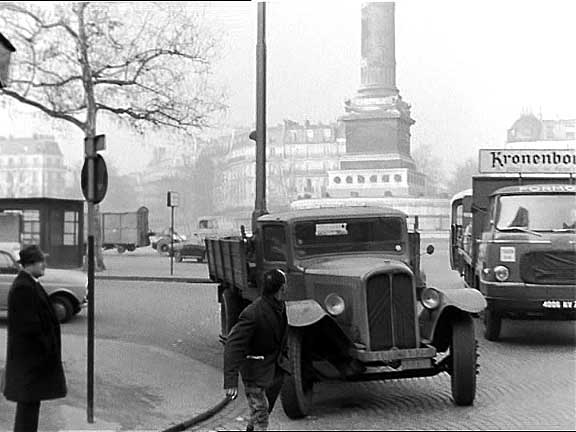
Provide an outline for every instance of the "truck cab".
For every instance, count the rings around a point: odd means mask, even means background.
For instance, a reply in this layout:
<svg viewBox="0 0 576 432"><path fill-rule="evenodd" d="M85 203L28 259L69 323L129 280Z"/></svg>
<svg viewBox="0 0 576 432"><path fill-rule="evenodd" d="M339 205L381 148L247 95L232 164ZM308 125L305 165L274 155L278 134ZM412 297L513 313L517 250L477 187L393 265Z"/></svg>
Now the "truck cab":
<svg viewBox="0 0 576 432"><path fill-rule="evenodd" d="M576 185L565 183L550 178L546 183L543 178L523 179L523 185L516 179L508 179L506 187L504 180L476 178L472 194L461 194L452 200L452 242L451 257L453 268L459 270L469 285L479 290L487 299L487 308L484 315L486 339L499 340L503 318L522 319L576 319ZM464 248L466 219L458 215L471 214L470 247Z"/></svg>
<svg viewBox="0 0 576 432"><path fill-rule="evenodd" d="M312 390L315 382L330 380L363 381L428 376L447 371L452 377L452 396L457 405L473 404L476 382L476 345L472 315L484 310L485 302L481 294L472 289L449 290L427 287L420 269L420 240L418 231L409 229L407 215L394 209L377 207L351 207L301 210L258 217L253 237L206 239L210 278L219 284L218 299L221 305L222 335L224 341L244 307L260 295L264 272L276 268L282 269L287 275L286 301L289 326L288 345L292 374L286 378L281 394L283 407L289 417L298 418L307 414L312 404ZM433 246L428 246L426 253L433 253Z"/></svg>

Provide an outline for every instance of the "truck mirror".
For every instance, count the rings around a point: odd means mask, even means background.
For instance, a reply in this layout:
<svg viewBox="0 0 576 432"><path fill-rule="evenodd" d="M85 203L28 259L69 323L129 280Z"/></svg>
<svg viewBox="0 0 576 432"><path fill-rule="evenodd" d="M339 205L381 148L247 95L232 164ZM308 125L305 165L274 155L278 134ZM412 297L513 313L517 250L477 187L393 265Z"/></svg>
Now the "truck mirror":
<svg viewBox="0 0 576 432"><path fill-rule="evenodd" d="M429 255L432 255L433 254L435 250L434 246L430 244L431 245L428 245L426 249L426 253Z"/></svg>
<svg viewBox="0 0 576 432"><path fill-rule="evenodd" d="M468 213L470 213L472 210L472 196L465 196L462 201L463 211L463 212Z"/></svg>

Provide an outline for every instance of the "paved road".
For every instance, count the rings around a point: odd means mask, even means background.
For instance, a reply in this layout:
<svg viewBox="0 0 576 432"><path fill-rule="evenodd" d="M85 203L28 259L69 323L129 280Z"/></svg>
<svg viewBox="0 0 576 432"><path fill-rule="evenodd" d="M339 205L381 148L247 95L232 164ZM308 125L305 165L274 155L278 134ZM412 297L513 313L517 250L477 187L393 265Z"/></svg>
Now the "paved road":
<svg viewBox="0 0 576 432"><path fill-rule="evenodd" d="M572 322L504 322L502 343L486 342L480 334L481 325L477 323L481 367L479 378L477 399L474 407L460 408L451 405L449 376L444 375L431 378L357 384L341 384L319 385L315 394L315 406L311 417L298 421L290 421L279 406L272 416L272 427L281 430L452 429L575 429L576 331ZM217 341L219 317L215 286L177 283L98 281L96 297L96 332L98 337L117 339L159 346L184 354L216 367L221 367L222 348ZM447 268L447 245L439 244L435 255L421 257L430 285L461 286L458 276ZM196 430L243 430L245 424L237 418L247 415L245 408L237 403ZM107 263L127 267L138 264L140 269L168 265L168 259L153 255L131 256L111 256ZM193 263L176 263L176 271L197 276L206 273L205 265ZM62 328L66 332L84 334L86 321L84 314Z"/></svg>

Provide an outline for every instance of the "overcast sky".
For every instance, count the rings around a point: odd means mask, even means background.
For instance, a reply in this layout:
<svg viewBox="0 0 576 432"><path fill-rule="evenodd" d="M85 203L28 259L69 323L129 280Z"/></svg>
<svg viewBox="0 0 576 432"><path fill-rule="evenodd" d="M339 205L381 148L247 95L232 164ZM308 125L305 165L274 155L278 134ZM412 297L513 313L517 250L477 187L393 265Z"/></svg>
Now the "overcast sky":
<svg viewBox="0 0 576 432"><path fill-rule="evenodd" d="M447 1L401 0L396 2L396 43L397 85L404 100L412 105L412 115L416 122L412 129L412 147L428 143L445 162L449 171L453 162L476 156L478 148L503 146L506 131L524 110L529 109L547 119L576 117L576 2L570 0L528 1ZM273 125L285 119L331 122L344 113L344 100L353 97L360 84L360 1L351 0L338 2L281 0L267 3L268 124ZM206 4L209 20L224 37L225 47L215 75L228 90L230 108L227 119L232 125L249 126L255 122L256 3L215 2ZM134 144L127 145L130 139L109 137L108 155L125 171L136 169L149 155L145 150L139 158L134 156ZM8 125L5 112L0 118L0 135L22 132L23 126ZM71 142L60 142L68 160L81 158L81 150Z"/></svg>

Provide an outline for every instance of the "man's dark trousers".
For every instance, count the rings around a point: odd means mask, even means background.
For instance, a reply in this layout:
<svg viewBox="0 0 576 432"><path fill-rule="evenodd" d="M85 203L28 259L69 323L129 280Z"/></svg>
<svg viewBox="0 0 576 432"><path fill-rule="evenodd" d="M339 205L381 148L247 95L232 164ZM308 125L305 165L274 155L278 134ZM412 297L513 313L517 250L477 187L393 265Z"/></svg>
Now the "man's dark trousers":
<svg viewBox="0 0 576 432"><path fill-rule="evenodd" d="M17 404L15 421L14 426L14 432L36 432L38 428L40 405L40 401L33 402L18 402Z"/></svg>

